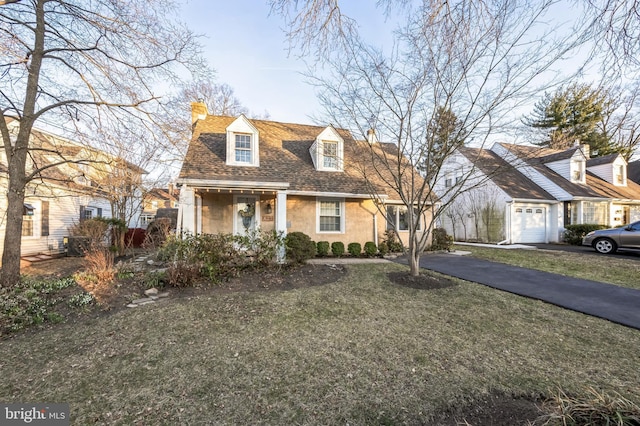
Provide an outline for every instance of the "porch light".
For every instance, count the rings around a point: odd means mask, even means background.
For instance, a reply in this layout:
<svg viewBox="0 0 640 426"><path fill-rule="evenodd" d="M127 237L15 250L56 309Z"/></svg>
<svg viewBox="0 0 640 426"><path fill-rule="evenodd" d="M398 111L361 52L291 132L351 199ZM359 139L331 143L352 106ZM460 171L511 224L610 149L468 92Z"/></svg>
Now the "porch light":
<svg viewBox="0 0 640 426"><path fill-rule="evenodd" d="M268 202L265 209L266 213L266 214L270 215L272 212L272 207L270 202Z"/></svg>

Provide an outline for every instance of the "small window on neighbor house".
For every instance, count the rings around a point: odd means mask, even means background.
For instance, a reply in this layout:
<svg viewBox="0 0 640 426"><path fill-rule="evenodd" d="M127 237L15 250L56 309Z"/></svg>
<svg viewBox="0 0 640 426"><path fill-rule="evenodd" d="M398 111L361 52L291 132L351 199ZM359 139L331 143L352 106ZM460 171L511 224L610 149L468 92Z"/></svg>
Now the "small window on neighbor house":
<svg viewBox="0 0 640 426"><path fill-rule="evenodd" d="M450 187L452 186L452 179L450 178L446 178L445 181L445 187L449 188Z"/></svg>
<svg viewBox="0 0 640 426"><path fill-rule="evenodd" d="M526 209L526 213L532 213L532 209Z"/></svg>
<svg viewBox="0 0 640 426"><path fill-rule="evenodd" d="M523 209L521 208L517 208L516 211L516 213L522 213L523 211Z"/></svg>
<svg viewBox="0 0 640 426"><path fill-rule="evenodd" d="M251 153L251 135L245 134L235 134L235 162L250 163L252 162Z"/></svg>
<svg viewBox="0 0 640 426"><path fill-rule="evenodd" d="M34 207L30 204L25 203L23 209L22 236L34 236Z"/></svg>
<svg viewBox="0 0 640 426"><path fill-rule="evenodd" d="M543 213L542 212L542 209L536 209L536 213L539 214Z"/></svg>
<svg viewBox="0 0 640 426"><path fill-rule="evenodd" d="M619 184L623 184L624 182L624 166L622 165L617 165L615 169L615 182Z"/></svg>

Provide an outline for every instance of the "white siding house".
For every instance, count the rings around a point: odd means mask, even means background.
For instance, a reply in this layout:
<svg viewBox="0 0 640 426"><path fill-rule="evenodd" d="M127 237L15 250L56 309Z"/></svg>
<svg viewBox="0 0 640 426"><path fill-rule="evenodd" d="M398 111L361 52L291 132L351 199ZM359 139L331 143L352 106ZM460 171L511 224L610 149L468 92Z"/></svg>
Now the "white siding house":
<svg viewBox="0 0 640 426"><path fill-rule="evenodd" d="M610 226L617 226L640 219L640 186L628 179L625 160L618 154L590 159L588 146L582 145L563 151L526 146L502 144L497 143L490 149L461 148L443 167L444 175L455 175L456 169L476 167L476 174L461 184L462 194L451 205L443 216L442 224L456 239L505 243L540 243L559 242L567 224L595 223ZM435 189L440 197L446 197L447 191L446 185ZM478 179L484 181L482 185L477 186Z"/></svg>
<svg viewBox="0 0 640 426"><path fill-rule="evenodd" d="M54 255L64 252L64 237L68 236L70 227L85 219L99 217L111 218L112 208L105 191L95 181L100 174L107 176L104 180L113 185L113 175L122 174L120 169L115 171L114 167L125 167L127 174L139 180L144 170L95 149L90 149L91 157L86 158L95 159L97 155L102 159L99 167L94 167L90 164L60 164L46 169L27 185L24 203L21 253L22 257L32 256L40 254ZM58 152L64 152L65 159L78 160L84 159L89 149L78 145L73 142L41 130L33 129L31 140L32 145L41 144L47 148L42 152L54 151L49 147L54 146ZM7 201L3 196L0 200L0 258L3 252L7 215ZM8 182L5 151L0 150L0 191L6 194ZM129 226L133 228L139 219L141 208L141 199L137 199L135 195L130 200L132 205ZM42 156L38 158L40 168L48 161L52 164L58 163L59 159ZM15 122L9 127L13 130L17 127ZM39 155L37 149L33 155Z"/></svg>

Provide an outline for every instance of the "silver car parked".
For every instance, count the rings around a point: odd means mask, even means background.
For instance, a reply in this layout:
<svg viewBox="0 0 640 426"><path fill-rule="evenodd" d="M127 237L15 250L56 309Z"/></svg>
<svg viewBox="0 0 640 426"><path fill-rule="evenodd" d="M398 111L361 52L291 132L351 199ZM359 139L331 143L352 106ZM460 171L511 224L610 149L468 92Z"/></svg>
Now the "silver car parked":
<svg viewBox="0 0 640 426"><path fill-rule="evenodd" d="M620 248L640 249L640 221L638 221L622 227L608 229L598 230L590 232L583 238L582 245L587 246L592 246L598 252L604 254L609 254L614 253Z"/></svg>

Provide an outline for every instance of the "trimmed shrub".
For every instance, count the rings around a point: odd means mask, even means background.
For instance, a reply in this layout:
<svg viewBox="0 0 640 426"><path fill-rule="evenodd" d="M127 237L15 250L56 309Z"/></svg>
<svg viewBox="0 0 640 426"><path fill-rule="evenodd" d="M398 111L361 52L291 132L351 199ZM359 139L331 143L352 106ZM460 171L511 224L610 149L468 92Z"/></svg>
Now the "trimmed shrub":
<svg viewBox="0 0 640 426"><path fill-rule="evenodd" d="M434 228L432 235L432 250L443 250L450 251L453 244L453 237L447 234L446 230L443 228Z"/></svg>
<svg viewBox="0 0 640 426"><path fill-rule="evenodd" d="M331 245L331 250L333 255L339 257L343 255L344 255L345 250L344 243L340 242L333 242Z"/></svg>
<svg viewBox="0 0 640 426"><path fill-rule="evenodd" d="M397 234L392 230L385 231L383 242L387 244L386 245L390 253L398 253L403 252L403 245L399 240Z"/></svg>
<svg viewBox="0 0 640 426"><path fill-rule="evenodd" d="M369 241L365 243L364 248L365 255L368 257L372 257L376 255L378 251L378 250L374 242L370 241Z"/></svg>
<svg viewBox="0 0 640 426"><path fill-rule="evenodd" d="M387 243L384 241L382 241L378 246L378 250L381 256L384 256L388 254L389 253L389 249Z"/></svg>
<svg viewBox="0 0 640 426"><path fill-rule="evenodd" d="M353 243L349 243L347 249L350 254L355 257L360 256L361 252L362 252L362 248L361 244L356 242L351 242Z"/></svg>
<svg viewBox="0 0 640 426"><path fill-rule="evenodd" d="M301 232L293 232L288 234L285 238L286 255L287 259L290 263L304 263L305 261L314 257L316 253L316 246L309 236Z"/></svg>
<svg viewBox="0 0 640 426"><path fill-rule="evenodd" d="M328 241L320 241L316 244L317 254L318 256L323 257L327 256L329 254L330 244Z"/></svg>
<svg viewBox="0 0 640 426"><path fill-rule="evenodd" d="M571 245L581 245L582 240L587 233L597 230L602 229L606 229L607 227L603 225L595 224L575 224L573 225L566 225L564 230L563 237L564 241Z"/></svg>

